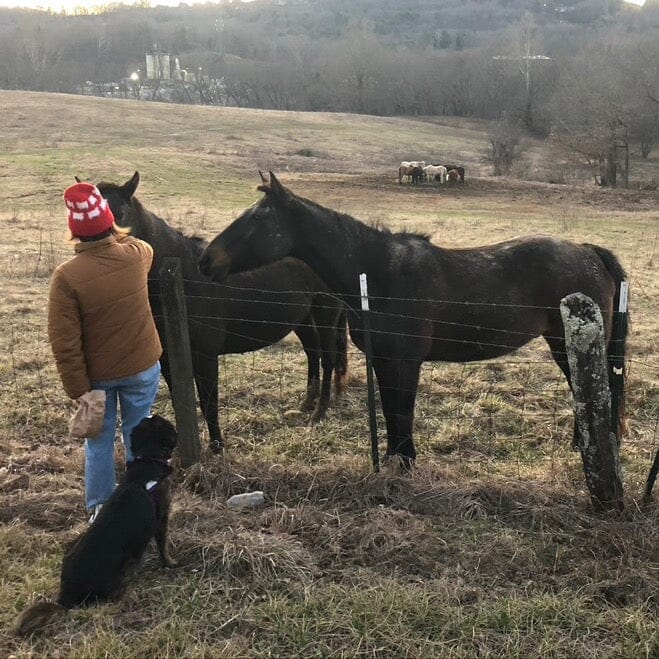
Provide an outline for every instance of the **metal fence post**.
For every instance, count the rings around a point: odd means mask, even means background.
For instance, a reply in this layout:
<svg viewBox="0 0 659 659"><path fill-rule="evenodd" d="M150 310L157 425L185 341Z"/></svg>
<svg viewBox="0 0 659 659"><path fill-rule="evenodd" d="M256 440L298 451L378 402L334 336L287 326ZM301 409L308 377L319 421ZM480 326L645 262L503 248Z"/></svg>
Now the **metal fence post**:
<svg viewBox="0 0 659 659"><path fill-rule="evenodd" d="M379 472L379 452L375 403L375 390L373 374L373 367L372 363L373 359L371 337L370 312L368 298L367 275L363 272L359 277L360 285L362 316L364 327L365 350L367 370L367 380L369 420L372 460L374 471Z"/></svg>
<svg viewBox="0 0 659 659"><path fill-rule="evenodd" d="M611 378L611 427L617 438L619 445L622 439L620 431L620 413L624 410L624 388L625 348L628 325L628 290L629 286L627 281L621 281L620 286L618 311L614 313L614 335L620 347L610 358Z"/></svg>

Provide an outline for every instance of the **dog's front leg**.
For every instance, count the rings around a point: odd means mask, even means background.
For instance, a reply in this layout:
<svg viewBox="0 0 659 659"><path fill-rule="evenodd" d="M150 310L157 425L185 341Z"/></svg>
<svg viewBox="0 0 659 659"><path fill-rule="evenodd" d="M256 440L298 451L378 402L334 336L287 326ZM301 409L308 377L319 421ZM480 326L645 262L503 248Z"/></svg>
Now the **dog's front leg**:
<svg viewBox="0 0 659 659"><path fill-rule="evenodd" d="M163 502L162 510L159 511L155 533L155 538L159 554L161 565L170 568L177 567L178 563L170 557L170 548L168 538L168 521L170 504L169 499Z"/></svg>
<svg viewBox="0 0 659 659"><path fill-rule="evenodd" d="M166 523L164 527L160 526L156 532L155 537L158 549L161 565L170 568L177 567L178 563L170 557L170 549L167 534Z"/></svg>

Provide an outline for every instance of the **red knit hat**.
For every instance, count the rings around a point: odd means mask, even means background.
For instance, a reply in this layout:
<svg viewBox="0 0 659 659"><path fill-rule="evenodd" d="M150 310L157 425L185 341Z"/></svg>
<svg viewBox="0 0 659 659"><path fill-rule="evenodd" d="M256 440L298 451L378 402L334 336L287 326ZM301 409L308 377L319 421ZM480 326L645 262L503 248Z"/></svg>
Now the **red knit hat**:
<svg viewBox="0 0 659 659"><path fill-rule="evenodd" d="M73 185L66 189L64 193L64 199L69 211L68 222L72 235L76 237L92 237L102 233L111 228L114 222L114 216L108 205L107 200L103 198L98 189L93 184L81 182Z"/></svg>

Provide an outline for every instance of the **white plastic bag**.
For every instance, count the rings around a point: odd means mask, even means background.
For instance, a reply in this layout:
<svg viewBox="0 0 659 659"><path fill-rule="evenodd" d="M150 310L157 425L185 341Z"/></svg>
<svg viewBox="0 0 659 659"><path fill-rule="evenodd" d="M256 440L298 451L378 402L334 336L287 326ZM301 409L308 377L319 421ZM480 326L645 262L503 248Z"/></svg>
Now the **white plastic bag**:
<svg viewBox="0 0 659 659"><path fill-rule="evenodd" d="M245 508L257 506L264 502L264 493L261 491L255 491L234 495L227 500L227 506L231 508Z"/></svg>

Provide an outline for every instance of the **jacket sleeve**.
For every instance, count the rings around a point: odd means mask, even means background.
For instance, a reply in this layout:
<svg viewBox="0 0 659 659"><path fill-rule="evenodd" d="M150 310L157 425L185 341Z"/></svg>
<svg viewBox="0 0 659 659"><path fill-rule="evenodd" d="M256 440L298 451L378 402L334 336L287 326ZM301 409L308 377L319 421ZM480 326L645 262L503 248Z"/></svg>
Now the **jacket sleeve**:
<svg viewBox="0 0 659 659"><path fill-rule="evenodd" d="M152 265L154 252L152 246L148 243L131 235L119 237L117 242L133 245L137 250L140 255L143 264L145 268L145 272L149 272Z"/></svg>
<svg viewBox="0 0 659 659"><path fill-rule="evenodd" d="M50 286L48 312L48 336L55 359L58 371L66 394L72 399L76 399L91 389L91 384L87 372L82 344L82 322L77 298L59 269L54 272Z"/></svg>
<svg viewBox="0 0 659 659"><path fill-rule="evenodd" d="M140 252L144 260L145 270L148 274L152 266L154 252L152 246L148 243L142 240L138 240Z"/></svg>

